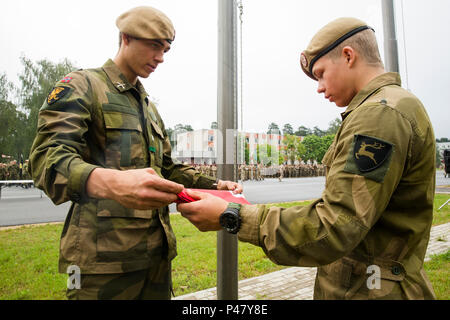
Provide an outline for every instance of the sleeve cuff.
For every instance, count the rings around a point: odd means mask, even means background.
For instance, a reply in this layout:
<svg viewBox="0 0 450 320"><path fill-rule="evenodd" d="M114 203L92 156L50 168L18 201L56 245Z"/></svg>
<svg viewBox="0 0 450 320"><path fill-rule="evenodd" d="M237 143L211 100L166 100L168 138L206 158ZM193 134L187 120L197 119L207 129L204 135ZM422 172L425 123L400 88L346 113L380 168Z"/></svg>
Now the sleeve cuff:
<svg viewBox="0 0 450 320"><path fill-rule="evenodd" d="M71 201L79 203L83 203L89 200L86 190L86 182L91 172L100 166L93 165L85 162L79 159L74 159L70 165L70 172L68 184L68 196Z"/></svg>
<svg viewBox="0 0 450 320"><path fill-rule="evenodd" d="M214 184L216 183L216 178L211 177L202 175L200 175L194 185L196 189L212 189Z"/></svg>
<svg viewBox="0 0 450 320"><path fill-rule="evenodd" d="M238 233L238 239L244 242L248 242L254 245L259 246L259 215L260 217L259 210L259 205L242 205L240 211L241 223L241 227Z"/></svg>

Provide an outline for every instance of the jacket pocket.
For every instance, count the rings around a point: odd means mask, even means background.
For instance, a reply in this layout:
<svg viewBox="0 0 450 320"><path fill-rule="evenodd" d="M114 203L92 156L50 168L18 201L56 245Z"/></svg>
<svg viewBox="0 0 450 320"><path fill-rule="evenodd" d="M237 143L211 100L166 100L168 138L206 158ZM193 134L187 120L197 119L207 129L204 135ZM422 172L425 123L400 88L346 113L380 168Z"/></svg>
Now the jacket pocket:
<svg viewBox="0 0 450 320"><path fill-rule="evenodd" d="M366 285L369 289L368 295L368 299L405 299L405 297L400 284L406 277L406 273L405 269L401 263L393 260L384 260L374 261L371 272L366 275L368 277ZM379 272L379 283L376 282L377 272Z"/></svg>
<svg viewBox="0 0 450 320"><path fill-rule="evenodd" d="M120 106L118 105L107 104L103 106L103 113L105 125L106 136L105 159L107 168L128 169L140 167L145 163L143 149L145 144L141 126L137 112L129 107Z"/></svg>
<svg viewBox="0 0 450 320"><path fill-rule="evenodd" d="M126 265L132 261L141 260L148 260L150 256L162 250L164 242L163 229L158 217L157 211L147 210L137 210L126 208L112 200L99 200L97 206L97 236L96 240L97 258L98 262L122 262Z"/></svg>
<svg viewBox="0 0 450 320"><path fill-rule="evenodd" d="M397 299L402 298L400 290L400 282L404 280L406 273L403 265L399 262L393 260L378 258L373 258L371 264L346 257L342 259L343 263L348 266L346 278L348 279L348 290L345 295L345 299Z"/></svg>

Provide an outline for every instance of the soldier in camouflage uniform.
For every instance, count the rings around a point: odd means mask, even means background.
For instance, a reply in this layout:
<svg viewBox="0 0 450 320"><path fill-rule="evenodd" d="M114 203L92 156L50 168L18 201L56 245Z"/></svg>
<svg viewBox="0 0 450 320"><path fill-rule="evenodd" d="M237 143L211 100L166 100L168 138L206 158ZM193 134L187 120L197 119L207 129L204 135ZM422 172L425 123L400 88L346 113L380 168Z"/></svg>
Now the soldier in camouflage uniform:
<svg viewBox="0 0 450 320"><path fill-rule="evenodd" d="M4 163L0 163L0 180L6 180L6 165Z"/></svg>
<svg viewBox="0 0 450 320"><path fill-rule="evenodd" d="M301 67L307 75L318 82L318 92L340 107L347 107L342 116L343 122L323 160L327 167L326 186L321 198L304 207L280 208L261 205L242 205L238 211L242 220L238 235L239 239L261 247L272 261L284 265L318 267L314 295L314 299L435 299L434 291L424 271L423 264L431 229L435 188L435 139L431 123L423 105L415 96L401 87L400 76L396 73L386 73L382 64L373 30L360 20L352 18L340 18L330 23L317 33L301 56ZM226 210L231 210L226 201L199 192L190 195L203 200L190 204L179 205L178 209L189 219L195 218L195 225L202 230L220 230L219 215Z"/></svg>
<svg viewBox="0 0 450 320"><path fill-rule="evenodd" d="M279 182L283 182L282 181L284 174L284 166L285 165L281 164L278 169L279 171L279 177L278 175Z"/></svg>
<svg viewBox="0 0 450 320"><path fill-rule="evenodd" d="M23 179L26 180L31 180L31 177L28 171L29 161L30 160L26 160L23 167Z"/></svg>
<svg viewBox="0 0 450 320"><path fill-rule="evenodd" d="M215 163L214 163L211 168L212 172L212 176L215 178L217 178L217 167Z"/></svg>
<svg viewBox="0 0 450 320"><path fill-rule="evenodd" d="M20 171L19 166L17 163L17 160L14 160L10 162L8 166L9 178L9 180L19 180L20 176L19 171Z"/></svg>
<svg viewBox="0 0 450 320"><path fill-rule="evenodd" d="M76 266L81 273L81 289L75 283L67 289L68 299L170 299L171 283L171 261L176 255L176 239L169 220L169 211L167 205L177 200L177 193L188 187L242 191L241 186L233 182L217 180L201 174L193 168L172 159L170 141L161 118L156 108L150 101L138 77L147 78L163 60L164 54L169 50L175 34L171 20L161 12L151 7L137 7L121 15L116 22L120 32L120 48L115 60L109 60L100 68L72 72L55 85L39 112L38 131L31 150L29 170L36 185L45 191L55 204L73 201L62 231L60 246L59 271L64 274Z"/></svg>

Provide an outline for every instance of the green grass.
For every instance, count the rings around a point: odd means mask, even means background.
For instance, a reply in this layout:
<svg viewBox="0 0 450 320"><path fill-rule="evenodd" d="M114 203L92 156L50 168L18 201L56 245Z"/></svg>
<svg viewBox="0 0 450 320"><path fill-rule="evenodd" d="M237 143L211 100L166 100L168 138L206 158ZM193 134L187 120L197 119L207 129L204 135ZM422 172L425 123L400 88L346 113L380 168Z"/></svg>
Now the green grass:
<svg viewBox="0 0 450 320"><path fill-rule="evenodd" d="M59 249L59 239L62 228L62 224L49 225L26 227L4 230L0 231L0 299L65 299L65 292L67 276L57 273Z"/></svg>
<svg viewBox="0 0 450 320"><path fill-rule="evenodd" d="M424 264L424 268L429 279L432 284L437 297L440 300L450 300L450 251L444 254L432 256L432 259Z"/></svg>
<svg viewBox="0 0 450 320"><path fill-rule="evenodd" d="M450 198L450 194L436 194L435 197L434 201L433 216L433 225L437 225L445 223L450 221L450 203L444 206L439 210L438 209Z"/></svg>
<svg viewBox="0 0 450 320"><path fill-rule="evenodd" d="M63 224L51 224L49 225L32 226L0 230L0 300L23 299L65 299L67 275L57 273L59 249L59 239ZM173 261L173 283L176 296L209 288L216 286L216 241L217 234L213 232L201 233L185 219L179 215L172 215L171 220L177 239L179 256ZM245 243L238 242L239 280L257 276L285 268L272 263L265 255L261 248ZM450 299L449 266L449 252L447 254L435 257L432 261L425 263L426 269L437 295L441 299ZM450 222L449 205L437 213L436 210L447 198L437 195L435 200L435 215L434 224ZM277 205L285 207L308 204L310 202L292 202Z"/></svg>
<svg viewBox="0 0 450 320"><path fill-rule="evenodd" d="M217 256L217 232L212 232L200 233L196 228L180 215L171 215L171 222L175 233L177 237L178 255L173 262L173 283L174 291L176 296L209 288L216 286ZM273 263L266 257L262 249L246 243L239 242L238 246L239 280L256 276L284 268Z"/></svg>

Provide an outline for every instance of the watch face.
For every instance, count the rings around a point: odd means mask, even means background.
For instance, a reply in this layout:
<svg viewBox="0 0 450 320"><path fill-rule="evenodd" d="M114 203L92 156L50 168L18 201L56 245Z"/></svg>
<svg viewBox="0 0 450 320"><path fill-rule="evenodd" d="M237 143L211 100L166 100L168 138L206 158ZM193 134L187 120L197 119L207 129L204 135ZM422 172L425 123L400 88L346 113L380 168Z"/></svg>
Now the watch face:
<svg viewBox="0 0 450 320"><path fill-rule="evenodd" d="M225 211L220 217L220 224L224 229L230 233L237 233L239 229L240 223L240 218L237 212L227 211Z"/></svg>

